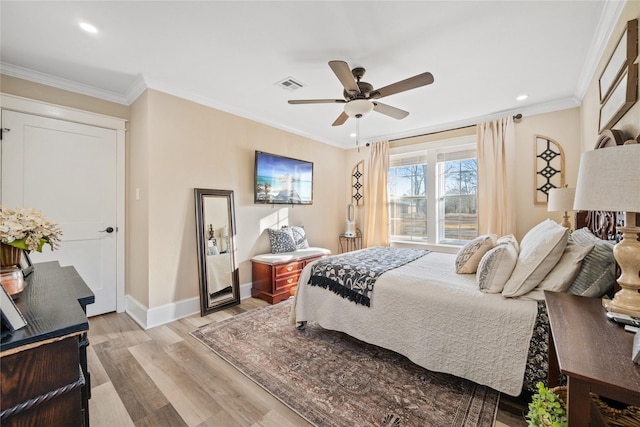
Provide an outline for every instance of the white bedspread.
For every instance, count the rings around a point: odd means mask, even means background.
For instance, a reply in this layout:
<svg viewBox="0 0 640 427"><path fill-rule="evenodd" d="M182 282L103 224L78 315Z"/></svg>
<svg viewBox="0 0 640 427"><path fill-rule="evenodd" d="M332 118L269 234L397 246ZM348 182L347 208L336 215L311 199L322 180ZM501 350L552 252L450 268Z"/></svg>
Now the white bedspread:
<svg viewBox="0 0 640 427"><path fill-rule="evenodd" d="M314 321L326 329L341 331L363 341L392 350L404 355L417 364L433 371L449 373L495 389L513 396L521 394L528 350L537 311L536 301L507 299L498 294L486 294L479 291L474 274L456 274L454 270L455 255L433 252L413 262L385 273L376 280L370 307L358 305L323 288L307 285L311 265L306 266L301 275L291 314L291 321Z"/></svg>
<svg viewBox="0 0 640 427"><path fill-rule="evenodd" d="M225 254L209 255L207 257L207 263L208 283L209 293L214 293L226 288L232 286L231 262L229 253L223 253Z"/></svg>

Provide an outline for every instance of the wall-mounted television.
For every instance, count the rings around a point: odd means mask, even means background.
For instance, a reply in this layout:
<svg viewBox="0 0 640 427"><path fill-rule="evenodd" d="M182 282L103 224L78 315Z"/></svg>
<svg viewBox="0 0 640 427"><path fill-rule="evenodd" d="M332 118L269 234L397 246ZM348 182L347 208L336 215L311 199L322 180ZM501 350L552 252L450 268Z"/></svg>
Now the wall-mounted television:
<svg viewBox="0 0 640 427"><path fill-rule="evenodd" d="M254 203L275 204L313 204L313 163L306 161L268 153L255 151L255 160Z"/></svg>

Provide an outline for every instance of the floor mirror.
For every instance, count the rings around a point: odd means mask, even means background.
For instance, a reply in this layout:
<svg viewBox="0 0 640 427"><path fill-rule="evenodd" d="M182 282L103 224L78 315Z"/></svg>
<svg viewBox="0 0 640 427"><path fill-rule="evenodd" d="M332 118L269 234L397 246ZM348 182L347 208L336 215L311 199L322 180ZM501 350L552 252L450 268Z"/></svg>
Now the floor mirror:
<svg viewBox="0 0 640 427"><path fill-rule="evenodd" d="M196 232L200 289L201 316L240 303L238 266L236 257L234 199L232 190L220 190L195 188L194 192L195 198Z"/></svg>

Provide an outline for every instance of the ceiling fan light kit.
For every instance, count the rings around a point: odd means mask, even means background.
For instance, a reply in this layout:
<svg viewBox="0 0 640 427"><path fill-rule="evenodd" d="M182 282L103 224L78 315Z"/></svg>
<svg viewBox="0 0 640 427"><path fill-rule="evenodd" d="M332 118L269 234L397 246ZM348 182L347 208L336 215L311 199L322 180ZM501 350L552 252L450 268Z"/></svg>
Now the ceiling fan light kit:
<svg viewBox="0 0 640 427"><path fill-rule="evenodd" d="M375 108L372 102L365 99L355 99L350 101L344 105L344 111L348 116L353 118L355 117L359 118L370 112Z"/></svg>

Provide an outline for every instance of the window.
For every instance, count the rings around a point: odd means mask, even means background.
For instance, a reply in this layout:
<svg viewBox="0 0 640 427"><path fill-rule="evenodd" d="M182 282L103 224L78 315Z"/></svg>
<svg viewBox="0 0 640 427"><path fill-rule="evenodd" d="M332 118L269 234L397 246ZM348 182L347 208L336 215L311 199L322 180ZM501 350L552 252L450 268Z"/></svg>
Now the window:
<svg viewBox="0 0 640 427"><path fill-rule="evenodd" d="M389 183L390 235L393 241L411 241L434 244L448 244L461 245L477 236L477 160L474 136L453 139L407 147L392 151L390 158Z"/></svg>

